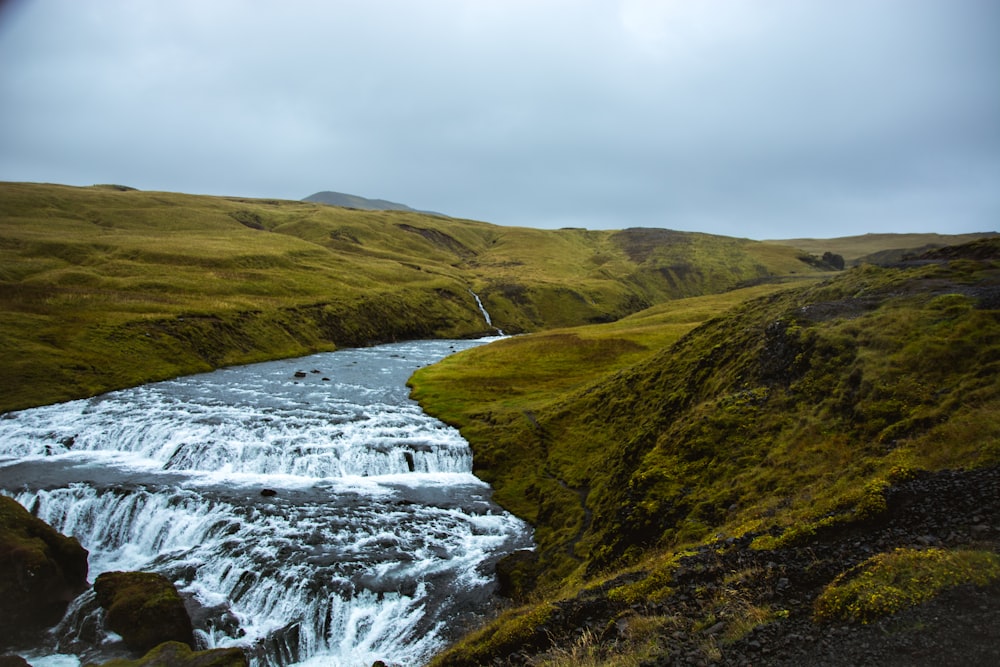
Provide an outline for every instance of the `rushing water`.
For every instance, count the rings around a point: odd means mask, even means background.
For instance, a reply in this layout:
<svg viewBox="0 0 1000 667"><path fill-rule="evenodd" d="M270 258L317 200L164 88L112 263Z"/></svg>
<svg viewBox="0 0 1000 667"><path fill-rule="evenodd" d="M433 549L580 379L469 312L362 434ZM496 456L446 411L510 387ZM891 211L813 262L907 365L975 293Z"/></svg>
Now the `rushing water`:
<svg viewBox="0 0 1000 667"><path fill-rule="evenodd" d="M470 289L469 292L473 296L478 308L484 319L487 325L494 329L498 335L503 336L504 332L499 328L494 326L491 316L485 307L479 295Z"/></svg>
<svg viewBox="0 0 1000 667"><path fill-rule="evenodd" d="M192 611L199 648L241 646L262 666L297 664L368 667L376 660L405 665L420 664L487 605L494 586L492 568L499 556L531 545L528 527L492 503L489 488L471 474L471 450L456 430L424 414L409 397L405 382L414 369L481 341L423 341L336 352L220 370L81 400L7 414L0 417L0 492L12 496L59 531L76 536L90 552L90 579L112 569L162 572L177 584ZM92 592L84 594L73 603L49 644L28 656L37 665L75 664L122 655L120 639L104 634Z"/></svg>

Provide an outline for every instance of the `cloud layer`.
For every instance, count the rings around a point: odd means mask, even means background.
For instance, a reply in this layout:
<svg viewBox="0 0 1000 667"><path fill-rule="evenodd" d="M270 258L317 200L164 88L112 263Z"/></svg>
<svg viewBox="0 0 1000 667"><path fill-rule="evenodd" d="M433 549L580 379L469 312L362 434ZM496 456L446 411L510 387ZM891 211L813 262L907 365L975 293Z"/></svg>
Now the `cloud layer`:
<svg viewBox="0 0 1000 667"><path fill-rule="evenodd" d="M760 238L827 236L890 231L966 232L997 229L1000 190L1000 3L987 0L362 0L272 2L261 0L22 0L0 8L0 179L78 184L117 182L145 189L297 199L324 188L400 201L412 206L503 224L605 228L654 226Z"/></svg>

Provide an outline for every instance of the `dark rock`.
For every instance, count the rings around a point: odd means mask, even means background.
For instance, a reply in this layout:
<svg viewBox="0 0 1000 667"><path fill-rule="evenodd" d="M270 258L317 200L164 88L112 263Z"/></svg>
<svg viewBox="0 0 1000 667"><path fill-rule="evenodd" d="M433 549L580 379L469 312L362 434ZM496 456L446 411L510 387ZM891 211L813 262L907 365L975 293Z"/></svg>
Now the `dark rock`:
<svg viewBox="0 0 1000 667"><path fill-rule="evenodd" d="M302 371L297 371L294 373L294 377L299 378L303 378L307 377L307 373L306 373Z"/></svg>
<svg viewBox="0 0 1000 667"><path fill-rule="evenodd" d="M534 551L523 549L514 552L503 558L496 564L496 572L498 583L498 594L504 597L519 599L533 589L538 575L538 556Z"/></svg>
<svg viewBox="0 0 1000 667"><path fill-rule="evenodd" d="M188 645L178 642L166 642L154 648L141 658L136 660L114 660L101 665L89 664L85 667L247 667L249 663L243 652L237 648L207 650L195 652Z"/></svg>
<svg viewBox="0 0 1000 667"><path fill-rule="evenodd" d="M277 491L269 488L265 488L260 491L260 495L264 497L273 497L277 495Z"/></svg>
<svg viewBox="0 0 1000 667"><path fill-rule="evenodd" d="M93 584L98 602L106 611L105 624L108 629L120 635L130 649L139 652L145 652L162 643L173 641L193 646L193 631L191 621L181 598L172 582L159 574L142 572L109 572L100 575Z"/></svg>
<svg viewBox="0 0 1000 667"><path fill-rule="evenodd" d="M11 498L0 496L0 629L0 647L11 646L56 623L60 620L69 602L87 588L87 552L75 538L63 536L28 511Z"/></svg>
<svg viewBox="0 0 1000 667"><path fill-rule="evenodd" d="M725 621L721 621L716 623L703 631L707 635L716 635L721 633L725 629L726 625Z"/></svg>
<svg viewBox="0 0 1000 667"><path fill-rule="evenodd" d="M0 667L32 667L24 658L14 655L6 655L4 656L0 656Z"/></svg>

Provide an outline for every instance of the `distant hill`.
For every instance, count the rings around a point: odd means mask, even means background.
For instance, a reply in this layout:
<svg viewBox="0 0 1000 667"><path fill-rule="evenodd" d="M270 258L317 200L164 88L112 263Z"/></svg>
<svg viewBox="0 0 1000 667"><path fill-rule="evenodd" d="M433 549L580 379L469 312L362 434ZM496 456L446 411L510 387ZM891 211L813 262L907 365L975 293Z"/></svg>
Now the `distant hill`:
<svg viewBox="0 0 1000 667"><path fill-rule="evenodd" d="M904 254L917 254L936 248L967 243L980 239L998 235L996 231L955 235L930 233L867 234L858 236L840 237L827 239L807 238L769 240L764 242L790 246L817 256L829 251L840 255L851 265L862 263L881 263L900 260Z"/></svg>
<svg viewBox="0 0 1000 667"><path fill-rule="evenodd" d="M350 194L331 191L321 191L306 197L302 201L314 203L318 203L359 210L387 210L428 213L434 215L444 215L430 211L420 211L404 204L381 199L372 199Z"/></svg>
<svg viewBox="0 0 1000 667"><path fill-rule="evenodd" d="M115 186L81 187L0 182L0 370L0 411L95 394L106 390L232 364L306 354L318 350L403 339L476 336L494 332L493 325L511 333L616 320L654 304L681 297L727 291L739 285L813 276L819 269L795 248L709 235L644 229L619 231L545 230L505 227L405 210L359 210L308 202L202 196L130 190ZM477 295L492 318L492 327L480 310Z"/></svg>

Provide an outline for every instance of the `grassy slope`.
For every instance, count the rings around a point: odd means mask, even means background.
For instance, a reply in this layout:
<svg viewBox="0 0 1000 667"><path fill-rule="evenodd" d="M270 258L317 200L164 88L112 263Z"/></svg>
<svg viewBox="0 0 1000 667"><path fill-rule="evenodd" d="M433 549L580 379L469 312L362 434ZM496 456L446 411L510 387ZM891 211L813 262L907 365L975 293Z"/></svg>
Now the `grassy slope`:
<svg viewBox="0 0 1000 667"><path fill-rule="evenodd" d="M601 384L620 377L622 370L647 361L705 321L752 298L788 290L796 283L761 285L710 296L681 299L662 304L612 323L548 331L527 336L504 339L486 347L460 353L417 372L412 379L413 396L444 421L460 425L465 436L476 445L476 474L495 485L498 500L521 516L538 524L536 539L558 559L567 551L566 542L579 535L587 509L577 501L584 489L575 478L556 470L556 466L588 467L594 463L582 458L607 444L602 441L592 448L587 441L607 429L580 439L554 435L540 421L580 393L596 392ZM562 525L547 525L539 515L557 514ZM616 436L613 431L605 434L613 440ZM566 450L557 453L553 446Z"/></svg>
<svg viewBox="0 0 1000 667"><path fill-rule="evenodd" d="M733 303L726 316L710 319L670 344L687 327L704 318L699 300L674 303L629 319L664 327L627 329L627 319L608 329L540 334L468 351L414 375L415 394L429 410L460 426L474 447L477 472L493 484L499 501L535 523L539 560L516 573L526 589L538 575L537 601L440 657L439 664L476 664L527 636L553 612L552 600L583 596L593 583L629 568L641 579L617 592L645 601L667 593L678 549L718 536L758 535L756 546L766 548L805 539L817 529L879 512L885 489L917 471L992 465L1000 460L1000 243L993 240L963 258L894 268L860 267L828 280Z"/></svg>
<svg viewBox="0 0 1000 667"><path fill-rule="evenodd" d="M0 363L6 378L0 389L0 411L82 396L155 379L232 364L391 339L477 335L489 332L469 289L479 292L497 325L510 332L612 320L674 296L729 289L739 282L810 270L796 250L725 238L657 231L663 237L650 239L648 231L603 232L531 230L399 211L359 211L302 202L240 199L125 190L109 186L75 188L66 186L0 183Z"/></svg>
<svg viewBox="0 0 1000 667"><path fill-rule="evenodd" d="M972 242L984 237L995 236L996 232L947 235L931 233L869 234L858 236L823 239L808 238L773 240L768 243L790 246L819 257L827 251L840 255L849 262L869 256L876 256L880 253L893 252L901 254L905 251L919 251L931 248Z"/></svg>

